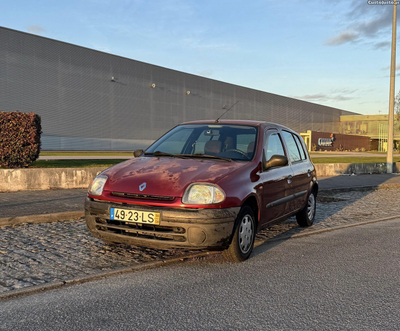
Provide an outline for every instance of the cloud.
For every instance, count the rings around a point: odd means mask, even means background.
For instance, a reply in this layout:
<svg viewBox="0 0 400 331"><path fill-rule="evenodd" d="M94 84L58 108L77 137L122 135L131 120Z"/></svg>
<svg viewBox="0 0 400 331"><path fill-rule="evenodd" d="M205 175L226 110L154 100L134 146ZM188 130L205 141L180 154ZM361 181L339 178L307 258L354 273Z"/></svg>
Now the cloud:
<svg viewBox="0 0 400 331"><path fill-rule="evenodd" d="M374 44L374 49L386 49L390 48L391 44L391 42L387 41L383 42L379 42Z"/></svg>
<svg viewBox="0 0 400 331"><path fill-rule="evenodd" d="M213 74L213 70L204 70L200 72L199 71L199 75L205 77L211 77Z"/></svg>
<svg viewBox="0 0 400 331"><path fill-rule="evenodd" d="M390 70L390 66L386 66L386 67L380 69L385 71L387 70ZM397 65L396 66L396 71L400 70L400 64L399 64Z"/></svg>
<svg viewBox="0 0 400 331"><path fill-rule="evenodd" d="M350 94L352 94L357 91L359 90L357 89L351 89L344 88L340 89L336 89L332 90L332 93Z"/></svg>
<svg viewBox="0 0 400 331"><path fill-rule="evenodd" d="M319 101L327 100L327 95L325 94L315 94L313 95L308 95L298 96L294 96L294 98L298 99L307 100L312 101L310 100Z"/></svg>
<svg viewBox="0 0 400 331"><path fill-rule="evenodd" d="M29 33L38 34L42 34L45 30L42 26L38 25L31 25L27 27L27 32Z"/></svg>
<svg viewBox="0 0 400 331"><path fill-rule="evenodd" d="M353 1L351 5L350 12L348 13L346 22L350 21L351 23L346 26L337 36L332 37L327 40L326 44L330 46L336 46L348 43L353 43L365 39L371 39L379 37L379 34L390 28L392 23L392 14L393 10L392 6L372 6L363 1ZM374 45L374 49L388 48L386 42L379 42Z"/></svg>
<svg viewBox="0 0 400 331"><path fill-rule="evenodd" d="M362 34L370 36L374 35L383 28L390 27L392 23L392 7L390 6L386 6L381 14L376 18L371 20L360 22L356 24L355 24L354 28Z"/></svg>
<svg viewBox="0 0 400 331"><path fill-rule="evenodd" d="M336 101L345 101L350 100L355 98L343 95L329 95L321 93L318 94L309 95L297 96L292 97L294 98L304 100L312 102L317 102Z"/></svg>
<svg viewBox="0 0 400 331"><path fill-rule="evenodd" d="M327 42L326 44L330 46L335 46L343 44L348 42L352 42L356 40L359 36L358 34L346 31L341 32L338 36L330 38Z"/></svg>
<svg viewBox="0 0 400 331"><path fill-rule="evenodd" d="M366 1L354 0L353 0L351 6L352 7L347 15L347 17L351 19L358 18L362 15L365 16L370 8L370 6L366 5ZM347 2L349 1L347 0L346 0Z"/></svg>
<svg viewBox="0 0 400 331"><path fill-rule="evenodd" d="M338 96L331 97L330 100L337 101L345 101L355 99L352 97L348 97L341 95L336 95Z"/></svg>

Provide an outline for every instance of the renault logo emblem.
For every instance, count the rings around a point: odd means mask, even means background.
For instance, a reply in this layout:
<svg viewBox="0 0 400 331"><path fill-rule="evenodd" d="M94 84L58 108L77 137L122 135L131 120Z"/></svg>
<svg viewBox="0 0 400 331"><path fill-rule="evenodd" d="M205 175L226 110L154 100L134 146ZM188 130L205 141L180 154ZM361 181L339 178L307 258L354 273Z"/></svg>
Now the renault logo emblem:
<svg viewBox="0 0 400 331"><path fill-rule="evenodd" d="M146 182L142 183L139 187L139 190L142 191L146 188Z"/></svg>

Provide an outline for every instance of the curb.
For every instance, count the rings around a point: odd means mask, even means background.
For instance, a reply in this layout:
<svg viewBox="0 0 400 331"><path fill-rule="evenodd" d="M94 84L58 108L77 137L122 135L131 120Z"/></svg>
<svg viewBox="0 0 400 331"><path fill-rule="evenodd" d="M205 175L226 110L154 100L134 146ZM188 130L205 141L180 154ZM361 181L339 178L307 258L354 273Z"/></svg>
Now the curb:
<svg viewBox="0 0 400 331"><path fill-rule="evenodd" d="M122 268L115 270L98 273L90 276L66 280L61 282L55 282L47 284L34 286L27 289L20 289L14 290L10 293L0 294L0 301L34 294L60 288L65 286L69 286L86 283L88 282L119 275L146 270L182 262L186 260L218 254L220 252L212 251L185 255L175 258L153 262L148 262L137 266Z"/></svg>
<svg viewBox="0 0 400 331"><path fill-rule="evenodd" d="M75 211L73 212L64 212L47 214L33 215L21 216L5 218L0 218L0 227L20 225L20 224L37 223L46 223L64 220L68 220L77 219L84 217L84 211Z"/></svg>
<svg viewBox="0 0 400 331"><path fill-rule="evenodd" d="M345 187L339 188L323 189L319 189L319 192L329 193L328 192L335 194L336 193L348 192L353 191L369 191L374 190L391 189L395 189L400 188L400 183L392 183L388 184L384 184L367 186L361 186Z"/></svg>
<svg viewBox="0 0 400 331"><path fill-rule="evenodd" d="M89 282L123 274L136 272L144 270L152 269L186 261L192 259L215 255L221 253L217 251L211 251L205 252L185 255L177 258L153 262L150 262L137 266L118 269L116 270L108 271L85 277L73 279L42 285L34 286L28 289L23 289L13 290L12 293L0 294L0 301L34 294L60 288L66 286L70 286ZM267 243L299 238L332 231L353 227L371 224L400 218L400 215L392 216L391 217L345 225L302 233L296 234L292 236L286 236L279 238L272 238L255 242L254 246L255 248Z"/></svg>

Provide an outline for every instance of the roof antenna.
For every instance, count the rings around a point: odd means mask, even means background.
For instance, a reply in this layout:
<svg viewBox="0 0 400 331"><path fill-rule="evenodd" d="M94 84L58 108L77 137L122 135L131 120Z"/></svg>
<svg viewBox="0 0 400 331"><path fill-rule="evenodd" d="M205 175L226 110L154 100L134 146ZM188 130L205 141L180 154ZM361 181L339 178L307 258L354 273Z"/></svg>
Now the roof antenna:
<svg viewBox="0 0 400 331"><path fill-rule="evenodd" d="M220 118L223 116L231 109L239 102L239 100L237 101L230 107L220 116L215 120L215 123L218 123ZM222 108L222 109L226 109L226 105L225 104Z"/></svg>

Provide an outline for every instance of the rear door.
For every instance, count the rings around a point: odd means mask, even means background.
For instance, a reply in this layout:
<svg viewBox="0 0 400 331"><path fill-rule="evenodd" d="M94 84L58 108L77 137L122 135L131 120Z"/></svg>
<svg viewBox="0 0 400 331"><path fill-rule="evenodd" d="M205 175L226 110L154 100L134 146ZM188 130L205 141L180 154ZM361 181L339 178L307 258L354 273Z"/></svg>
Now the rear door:
<svg viewBox="0 0 400 331"><path fill-rule="evenodd" d="M306 202L308 190L310 188L310 184L312 180L311 176L313 168L312 163L308 159L307 154L304 149L304 145L301 141L302 138L295 134L286 130L282 130L282 135L286 144L293 175L290 191L291 199L287 206L287 211L290 212L303 208Z"/></svg>
<svg viewBox="0 0 400 331"><path fill-rule="evenodd" d="M261 175L261 179L263 183L262 196L262 204L260 222L260 227L264 227L269 224L273 223L286 214L287 206L288 202L287 197L290 192L290 182L292 178L292 172L291 167L288 165L283 167L271 168L262 172ZM274 155L280 155L287 156L284 147L280 133L275 129L270 129L266 131L264 142L263 162L269 160Z"/></svg>

